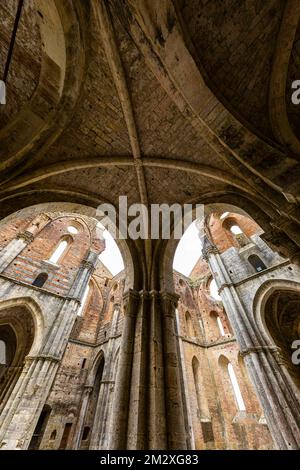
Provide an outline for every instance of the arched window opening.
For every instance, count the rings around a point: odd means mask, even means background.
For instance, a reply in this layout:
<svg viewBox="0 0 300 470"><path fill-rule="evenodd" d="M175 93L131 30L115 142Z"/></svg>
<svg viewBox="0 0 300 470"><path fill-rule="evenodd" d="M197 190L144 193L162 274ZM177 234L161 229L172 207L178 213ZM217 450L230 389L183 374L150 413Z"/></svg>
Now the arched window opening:
<svg viewBox="0 0 300 470"><path fill-rule="evenodd" d="M225 336L225 334L222 322L218 314L216 318L217 319L217 323L220 331L221 336Z"/></svg>
<svg viewBox="0 0 300 470"><path fill-rule="evenodd" d="M246 411L246 409L245 405L235 373L232 364L229 362L227 366L229 376L234 394L236 401L237 406L240 412L241 411Z"/></svg>
<svg viewBox="0 0 300 470"><path fill-rule="evenodd" d="M54 441L55 440L57 435L57 431L55 430L54 429L51 433L50 437L50 441Z"/></svg>
<svg viewBox="0 0 300 470"><path fill-rule="evenodd" d="M83 295L79 309L77 314L78 316L82 316L82 314L86 306L87 301L89 296L89 294L91 290L91 284L90 281L87 285L87 286Z"/></svg>
<svg viewBox="0 0 300 470"><path fill-rule="evenodd" d="M39 449L42 440L48 421L51 412L51 408L49 405L45 405L42 410L32 437L28 448L30 450L35 450Z"/></svg>
<svg viewBox="0 0 300 470"><path fill-rule="evenodd" d="M62 257L65 253L72 240L71 237L63 237L65 238L61 239L59 243L50 257L49 260L52 263L57 264Z"/></svg>
<svg viewBox="0 0 300 470"><path fill-rule="evenodd" d="M0 366L2 365L6 365L7 363L6 347L6 343L2 340L0 338Z"/></svg>
<svg viewBox="0 0 300 470"><path fill-rule="evenodd" d="M186 324L186 328L187 336L191 337L195 337L196 336L193 323L192 318L189 312L186 312L185 316Z"/></svg>
<svg viewBox="0 0 300 470"><path fill-rule="evenodd" d="M31 348L34 337L35 330L33 318L30 312L23 306L12 306L14 307L5 308L0 311L0 402L1 410L9 398L12 388L22 371L24 364L24 359L29 352Z"/></svg>
<svg viewBox="0 0 300 470"><path fill-rule="evenodd" d="M264 263L259 257L258 255L254 254L252 255L250 255L248 259L249 263L252 265L256 272L260 272L266 269L267 269L265 264Z"/></svg>
<svg viewBox="0 0 300 470"><path fill-rule="evenodd" d="M48 278L48 274L46 273L40 273L35 279L32 284L34 286L42 288L46 282Z"/></svg>

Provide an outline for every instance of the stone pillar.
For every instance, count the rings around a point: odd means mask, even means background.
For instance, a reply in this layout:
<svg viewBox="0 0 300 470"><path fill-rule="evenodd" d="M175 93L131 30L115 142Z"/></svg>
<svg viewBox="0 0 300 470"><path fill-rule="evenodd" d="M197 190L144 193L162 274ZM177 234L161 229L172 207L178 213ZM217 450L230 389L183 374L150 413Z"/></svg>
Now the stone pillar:
<svg viewBox="0 0 300 470"><path fill-rule="evenodd" d="M300 445L300 418L299 403L293 389L287 380L281 364L276 358L274 348L270 348L264 341L253 319L249 317L241 302L217 248L205 238L203 253L209 264L212 273L216 281L226 312L228 316L246 365L260 401L272 436L279 449L298 449Z"/></svg>
<svg viewBox="0 0 300 470"><path fill-rule="evenodd" d="M158 449L168 449L165 398L164 364L163 345L163 329L159 293L156 291L151 291L150 327L149 331L150 347L149 367L150 365L149 376L149 421L148 425L149 431L149 449L153 450Z"/></svg>
<svg viewBox="0 0 300 470"><path fill-rule="evenodd" d="M177 340L175 332L175 316L176 308L179 296L176 294L171 294L167 292L161 292L160 297L163 319L163 339L164 361L165 387L166 412L167 426L168 450L182 450L187 448L186 435L182 401L178 353L177 344Z"/></svg>
<svg viewBox="0 0 300 470"><path fill-rule="evenodd" d="M148 393L147 395L149 365L148 354L149 337L148 328L148 319L149 295L148 291L139 291L140 300L137 314L135 332L132 370L131 385L128 420L127 449L139 450L147 448L147 415L148 409L147 405Z"/></svg>
<svg viewBox="0 0 300 470"><path fill-rule="evenodd" d="M31 221L24 231L18 233L16 237L12 240L1 250L0 255L0 273L2 273L8 266L23 250L28 244L32 242L39 231L51 220L50 217L45 214L40 214Z"/></svg>
<svg viewBox="0 0 300 470"><path fill-rule="evenodd" d="M128 419L131 379L136 319L140 298L139 293L130 289L124 296L124 319L123 328L116 379L110 429L109 430L109 443L108 448L112 450L119 450L126 449L127 445L127 437Z"/></svg>
<svg viewBox="0 0 300 470"><path fill-rule="evenodd" d="M192 417L190 405L189 394L188 381L186 372L185 361L184 348L183 341L181 336L180 327L180 322L178 310L176 308L176 333L178 337L178 346L180 362L180 371L182 378L181 380L182 384L182 388L184 411L186 424L186 431L189 449L195 449L195 442Z"/></svg>

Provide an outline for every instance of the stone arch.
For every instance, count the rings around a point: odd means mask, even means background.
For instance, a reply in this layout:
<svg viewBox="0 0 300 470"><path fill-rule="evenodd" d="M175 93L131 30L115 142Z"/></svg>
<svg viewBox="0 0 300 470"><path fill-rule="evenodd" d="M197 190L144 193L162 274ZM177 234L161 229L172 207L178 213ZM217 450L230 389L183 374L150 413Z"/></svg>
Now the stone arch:
<svg viewBox="0 0 300 470"><path fill-rule="evenodd" d="M32 317L35 331L33 342L31 347L28 353L29 356L33 356L39 353L41 348L44 336L44 320L41 307L37 303L33 298L25 297L15 297L10 299L4 300L0 300L0 319L1 317L1 312L6 309L17 307L26 308L30 313Z"/></svg>
<svg viewBox="0 0 300 470"><path fill-rule="evenodd" d="M44 272L42 272L37 275L32 284L32 285L37 287L42 288L48 279L48 274Z"/></svg>
<svg viewBox="0 0 300 470"><path fill-rule="evenodd" d="M194 337L196 336L195 330L192 317L190 312L188 311L186 311L185 314L185 323L187 336Z"/></svg>

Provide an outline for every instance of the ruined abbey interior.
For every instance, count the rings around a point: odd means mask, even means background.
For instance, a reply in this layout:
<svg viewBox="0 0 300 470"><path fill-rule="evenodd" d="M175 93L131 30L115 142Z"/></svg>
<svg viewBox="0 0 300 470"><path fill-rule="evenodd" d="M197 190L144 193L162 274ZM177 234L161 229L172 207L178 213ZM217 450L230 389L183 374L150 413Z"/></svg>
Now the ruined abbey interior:
<svg viewBox="0 0 300 470"><path fill-rule="evenodd" d="M145 450L300 449L300 357L294 345L300 346L300 109L291 99L294 80L300 80L300 2L289 0L6 0L0 3L0 66L6 88L6 102L0 109L0 449ZM204 222L197 225L198 237L192 249L202 252L188 276L172 267L179 240L173 237L115 239L125 268L113 275L101 258L107 244L97 217L97 207L104 202L117 207L120 195L128 197L128 205L143 203L148 209L154 204L204 204Z"/></svg>

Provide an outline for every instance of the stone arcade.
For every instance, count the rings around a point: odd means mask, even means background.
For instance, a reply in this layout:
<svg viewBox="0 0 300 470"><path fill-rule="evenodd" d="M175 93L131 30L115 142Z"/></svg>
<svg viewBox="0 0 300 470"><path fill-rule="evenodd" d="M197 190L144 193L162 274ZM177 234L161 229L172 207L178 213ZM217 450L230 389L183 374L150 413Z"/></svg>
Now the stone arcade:
<svg viewBox="0 0 300 470"><path fill-rule="evenodd" d="M299 207L300 107L292 103L292 83L299 78L300 3L295 1L175 0L27 0L18 16L18 0L0 2L0 67L6 74L6 104L0 104L0 449L296 449L300 448L299 365L292 363L292 343L300 338L300 211ZM206 221L199 235L203 253L188 277L172 270L178 239L117 240L126 268L114 277L98 258L106 246L97 229L96 210L101 203L117 205L120 196L127 196L129 205L140 202L150 209L152 204L204 204Z"/></svg>

